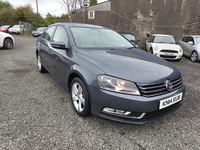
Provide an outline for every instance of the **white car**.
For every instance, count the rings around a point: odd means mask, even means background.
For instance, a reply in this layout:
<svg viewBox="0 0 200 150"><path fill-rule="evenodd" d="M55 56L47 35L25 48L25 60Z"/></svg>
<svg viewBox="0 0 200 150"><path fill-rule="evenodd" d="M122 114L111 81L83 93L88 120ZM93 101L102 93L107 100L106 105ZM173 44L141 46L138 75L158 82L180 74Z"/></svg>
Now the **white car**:
<svg viewBox="0 0 200 150"><path fill-rule="evenodd" d="M22 30L22 34L25 30L26 32L26 30L24 25L21 25L21 30L20 29L20 25L14 25L13 27L9 28L8 33L13 34L21 34L21 32Z"/></svg>
<svg viewBox="0 0 200 150"><path fill-rule="evenodd" d="M6 49L12 49L15 43L15 41L13 37L9 34L8 33L0 32L0 47L2 47Z"/></svg>
<svg viewBox="0 0 200 150"><path fill-rule="evenodd" d="M151 53L164 59L173 60L181 60L183 53L183 51L181 47L177 44L176 43L173 37L174 36L169 35L159 34L152 34L146 42L145 45L145 50Z"/></svg>

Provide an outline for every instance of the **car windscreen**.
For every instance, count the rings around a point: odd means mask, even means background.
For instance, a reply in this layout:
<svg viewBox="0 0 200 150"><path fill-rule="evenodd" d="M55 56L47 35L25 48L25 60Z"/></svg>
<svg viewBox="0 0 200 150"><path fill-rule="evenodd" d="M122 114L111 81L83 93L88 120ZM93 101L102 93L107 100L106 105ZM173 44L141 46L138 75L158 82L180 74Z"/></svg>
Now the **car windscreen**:
<svg viewBox="0 0 200 150"><path fill-rule="evenodd" d="M123 36L127 38L127 39L131 41L131 40L135 41L135 36L131 34L122 34Z"/></svg>
<svg viewBox="0 0 200 150"><path fill-rule="evenodd" d="M76 27L72 27L70 28L71 30L77 47L82 48L118 48L122 48L133 47L133 45L127 40L122 36L116 32L115 31L103 28L92 28Z"/></svg>
<svg viewBox="0 0 200 150"><path fill-rule="evenodd" d="M175 44L175 41L173 37L171 36L155 36L153 43L164 43L171 44Z"/></svg>
<svg viewBox="0 0 200 150"><path fill-rule="evenodd" d="M195 37L196 43L199 44L200 44L200 37Z"/></svg>
<svg viewBox="0 0 200 150"><path fill-rule="evenodd" d="M20 25L14 25L13 28L20 28Z"/></svg>
<svg viewBox="0 0 200 150"><path fill-rule="evenodd" d="M44 27L40 27L35 30L40 31L42 31L46 29Z"/></svg>

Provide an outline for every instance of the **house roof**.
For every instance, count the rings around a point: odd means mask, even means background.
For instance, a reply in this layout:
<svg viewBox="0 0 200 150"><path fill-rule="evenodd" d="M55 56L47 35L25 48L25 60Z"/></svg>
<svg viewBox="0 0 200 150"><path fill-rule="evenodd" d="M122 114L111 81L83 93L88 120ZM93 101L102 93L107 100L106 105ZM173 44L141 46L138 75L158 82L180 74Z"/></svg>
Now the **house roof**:
<svg viewBox="0 0 200 150"><path fill-rule="evenodd" d="M90 6L87 7L87 10L90 11L101 11L110 10L110 6L111 0L107 0L107 1L100 3ZM83 8L72 11L72 14L76 14L74 13L81 11L85 11L85 7L83 7Z"/></svg>

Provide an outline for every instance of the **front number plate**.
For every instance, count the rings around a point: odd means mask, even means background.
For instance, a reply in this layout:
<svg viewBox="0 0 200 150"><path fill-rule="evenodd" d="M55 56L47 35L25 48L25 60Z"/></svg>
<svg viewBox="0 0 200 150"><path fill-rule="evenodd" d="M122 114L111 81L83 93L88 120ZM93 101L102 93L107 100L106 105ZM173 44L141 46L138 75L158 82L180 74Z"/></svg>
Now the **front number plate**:
<svg viewBox="0 0 200 150"><path fill-rule="evenodd" d="M182 100L182 95L184 94L181 93L172 97L166 98L168 99L160 100L159 110L160 109L162 109L174 104Z"/></svg>
<svg viewBox="0 0 200 150"><path fill-rule="evenodd" d="M174 56L174 54L170 53L164 53L164 55L170 56Z"/></svg>

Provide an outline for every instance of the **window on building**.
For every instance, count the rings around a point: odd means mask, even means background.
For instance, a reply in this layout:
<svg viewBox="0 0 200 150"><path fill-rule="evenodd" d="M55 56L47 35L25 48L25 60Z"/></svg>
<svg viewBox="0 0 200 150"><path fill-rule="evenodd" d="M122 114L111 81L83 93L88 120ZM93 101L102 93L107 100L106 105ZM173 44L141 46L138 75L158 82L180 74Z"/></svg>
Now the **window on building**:
<svg viewBox="0 0 200 150"><path fill-rule="evenodd" d="M93 11L89 11L88 14L88 19L95 19L95 12Z"/></svg>

